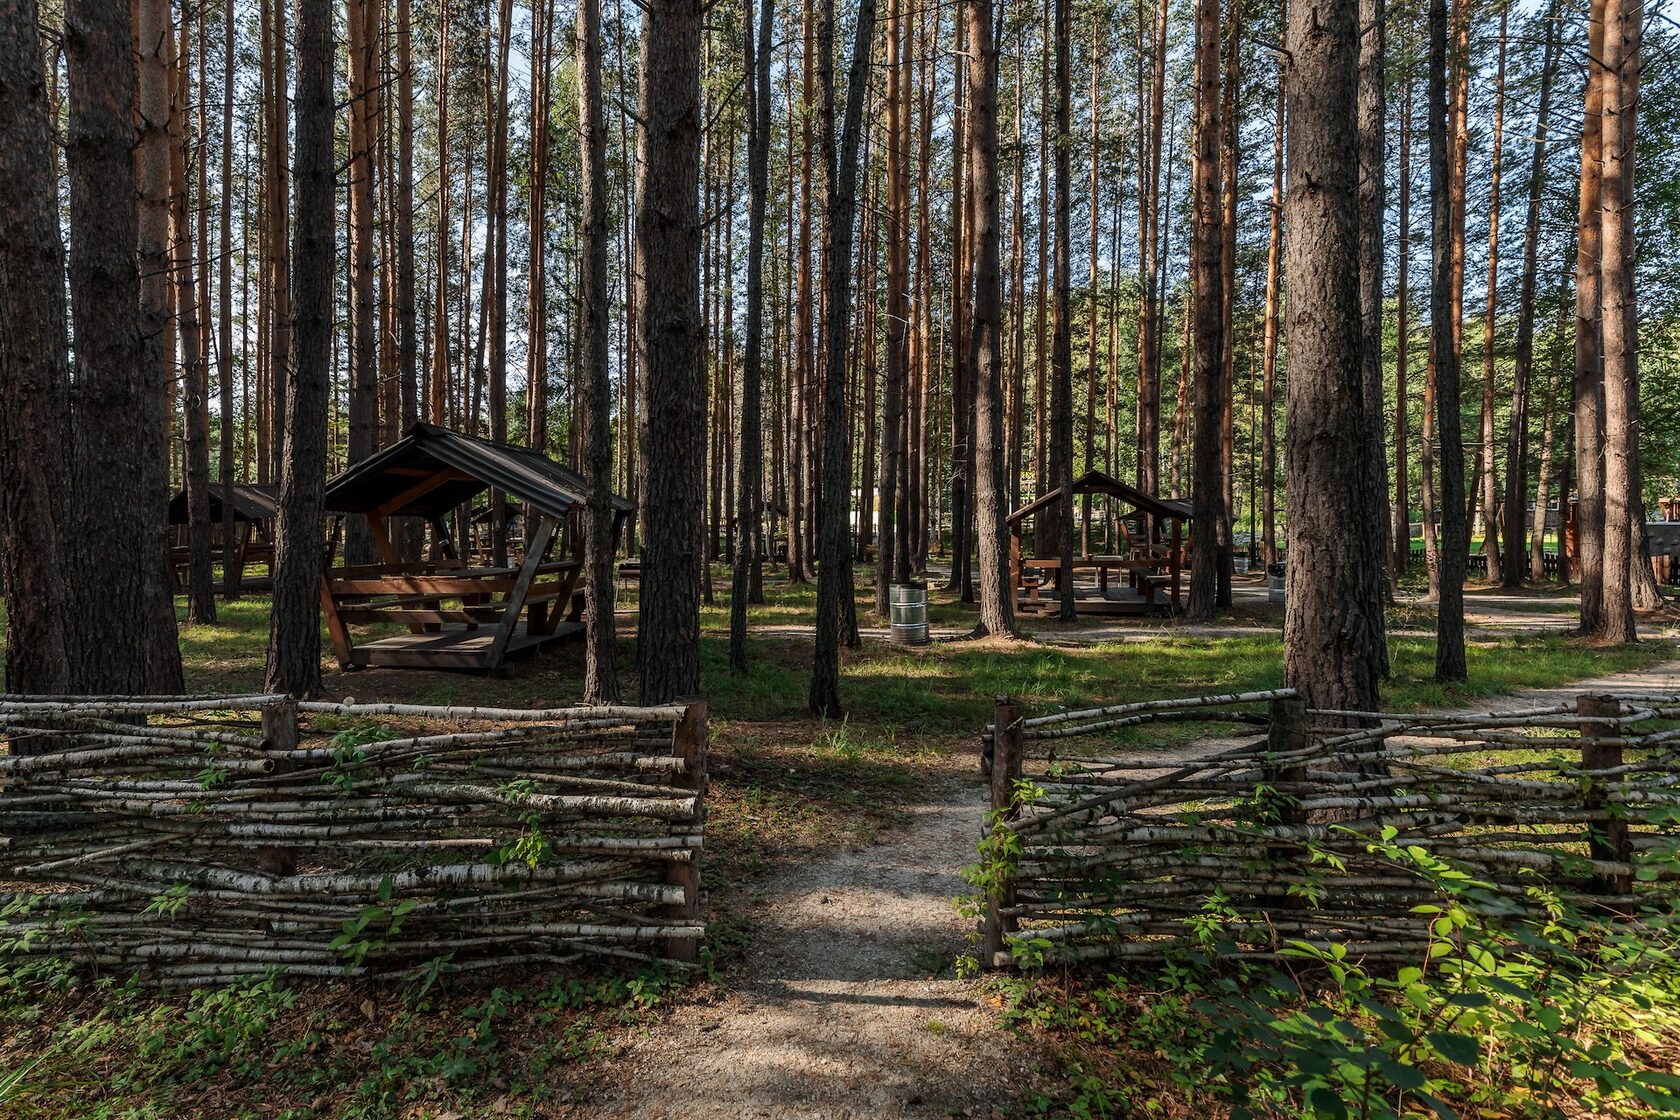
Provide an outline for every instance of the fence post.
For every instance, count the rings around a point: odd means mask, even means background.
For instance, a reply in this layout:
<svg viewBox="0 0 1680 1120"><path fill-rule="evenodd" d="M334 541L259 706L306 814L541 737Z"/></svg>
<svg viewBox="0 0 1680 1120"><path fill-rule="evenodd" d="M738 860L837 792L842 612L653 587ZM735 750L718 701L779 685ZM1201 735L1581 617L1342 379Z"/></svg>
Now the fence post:
<svg viewBox="0 0 1680 1120"><path fill-rule="evenodd" d="M990 805L994 813L1001 813L1000 821L1015 816L1014 784L1022 772L1022 705L1015 698L1004 696L996 699L993 738ZM1005 935L1017 926L1015 919L1000 912L1015 904L1015 882L1012 875L988 895L982 933L982 965L987 968L997 967L997 957L1005 951Z"/></svg>
<svg viewBox="0 0 1680 1120"><path fill-rule="evenodd" d="M261 732L265 750L272 752L292 751L298 748L300 741L299 715L296 697L286 696L264 706L261 711ZM297 852L295 848L282 845L263 845L256 850L256 861L259 869L269 874L288 877L297 874ZM275 759L272 774L282 773L297 764Z"/></svg>
<svg viewBox="0 0 1680 1120"><path fill-rule="evenodd" d="M672 756L683 761L684 769L678 780L696 794L697 806L691 825L703 829L706 815L704 800L707 786L708 731L707 706L703 700L687 704L673 731ZM667 885L682 887L684 901L671 906L667 915L692 923L700 916L700 852L692 849L687 860L667 864ZM686 935L666 938L666 957L684 963L691 963L697 958L698 940Z"/></svg>
<svg viewBox="0 0 1680 1120"><path fill-rule="evenodd" d="M1580 725L1582 769L1586 771L1610 770L1622 765L1623 757L1620 701L1615 696L1586 694L1577 698L1577 714L1589 720ZM1589 824L1588 839L1590 859L1600 861L1626 863L1632 858L1626 821L1608 820L1600 824ZM1594 891L1601 894L1622 895L1632 891L1631 874L1594 875ZM1602 790L1593 787L1585 799L1588 810L1606 806Z"/></svg>
<svg viewBox="0 0 1680 1120"><path fill-rule="evenodd" d="M1269 703L1268 753L1287 754L1307 748L1311 742L1306 701L1298 696L1272 699ZM1264 782L1274 785L1299 782L1305 774L1305 767L1298 764L1284 765L1267 762L1260 767ZM1300 899L1288 893L1287 888L1260 891L1255 898L1266 911L1299 908ZM1291 843L1268 845L1265 851L1266 863L1273 868L1287 868L1296 862L1297 845ZM1285 804L1279 811L1277 824L1288 828L1305 823L1306 815L1296 804Z"/></svg>

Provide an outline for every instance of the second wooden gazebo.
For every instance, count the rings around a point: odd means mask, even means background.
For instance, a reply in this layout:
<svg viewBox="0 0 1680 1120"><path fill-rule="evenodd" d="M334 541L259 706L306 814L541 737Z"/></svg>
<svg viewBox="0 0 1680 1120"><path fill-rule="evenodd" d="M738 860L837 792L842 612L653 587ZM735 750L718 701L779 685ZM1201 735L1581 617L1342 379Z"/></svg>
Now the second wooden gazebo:
<svg viewBox="0 0 1680 1120"><path fill-rule="evenodd" d="M1131 508L1121 516L1122 548L1119 554L1074 556L1074 567L1097 573L1096 594L1076 588L1075 607L1078 614L1146 614L1181 609L1182 576L1186 565L1186 528L1191 519L1190 503L1181 500L1157 498L1100 471L1090 470L1073 481L1070 495L1058 486L1010 514L1006 520L1011 534L1011 574L1019 612L1032 613L1053 609L1055 600L1040 593L1063 579L1060 557L1024 554L1023 541L1025 522L1060 504L1085 495L1110 497ZM1109 575L1116 572L1125 574L1126 586L1110 589Z"/></svg>
<svg viewBox="0 0 1680 1120"><path fill-rule="evenodd" d="M587 492L583 476L535 451L418 422L402 440L340 474L326 486L326 509L332 514L364 516L382 560L378 564L332 567L323 576L322 605L333 648L342 667L382 666L489 671L498 669L509 656L580 631L581 593L576 590L582 564L583 533L572 525L573 556L553 561L547 557L565 523L586 506ZM525 553L518 565L468 567L447 525L450 513L491 488L524 503ZM420 518L432 527L434 560L403 561L392 539L386 521L398 517ZM408 632L353 640L351 625L401 624ZM614 496L614 542L632 503Z"/></svg>

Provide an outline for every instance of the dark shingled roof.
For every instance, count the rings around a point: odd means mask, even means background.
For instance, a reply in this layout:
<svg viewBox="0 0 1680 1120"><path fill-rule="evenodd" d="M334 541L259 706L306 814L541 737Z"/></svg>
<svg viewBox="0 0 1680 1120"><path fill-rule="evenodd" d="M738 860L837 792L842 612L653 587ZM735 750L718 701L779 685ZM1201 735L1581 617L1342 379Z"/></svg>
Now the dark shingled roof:
<svg viewBox="0 0 1680 1120"><path fill-rule="evenodd" d="M274 485L236 484L232 488L231 506L235 521L269 521L276 516L280 490ZM185 524L189 521L186 491L182 489L176 492L169 505L169 525ZM211 523L217 523L223 520L222 496L224 491L221 484L213 482L207 485Z"/></svg>
<svg viewBox="0 0 1680 1120"><path fill-rule="evenodd" d="M1090 470L1073 481L1072 490L1075 495L1090 494L1111 495L1135 507L1136 511L1165 519L1190 520L1192 516L1192 503L1179 499L1163 499L1145 493L1100 471ZM1059 486L1010 514L1007 519L1008 523L1014 524L1062 500L1062 490Z"/></svg>
<svg viewBox="0 0 1680 1120"><path fill-rule="evenodd" d="M332 513L369 513L414 490L430 476L449 469L461 474L385 511L390 516L439 517L494 486L539 512L559 519L588 498L583 476L531 449L490 441L425 423L415 423L402 440L330 479L326 489L326 509ZM612 498L614 510L623 513L633 510L633 504L616 495Z"/></svg>

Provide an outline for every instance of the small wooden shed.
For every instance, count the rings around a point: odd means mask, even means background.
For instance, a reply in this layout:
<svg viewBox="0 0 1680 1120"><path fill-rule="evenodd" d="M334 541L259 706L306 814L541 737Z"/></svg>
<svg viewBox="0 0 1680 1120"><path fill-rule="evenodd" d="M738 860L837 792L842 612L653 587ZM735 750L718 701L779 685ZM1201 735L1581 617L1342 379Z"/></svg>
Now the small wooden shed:
<svg viewBox="0 0 1680 1120"><path fill-rule="evenodd" d="M211 563L226 563L229 549L223 538L224 514L231 512L235 528L235 538L231 545L236 587L242 590L265 590L271 587L275 554L273 530L279 502L279 487L265 484L236 484L226 489L218 481L206 486L212 542ZM172 558L178 588L185 588L190 555L186 534L189 518L188 498L184 488L176 492L168 506L168 518L172 531ZM246 578L247 565L263 565L267 576Z"/></svg>
<svg viewBox="0 0 1680 1120"><path fill-rule="evenodd" d="M548 557L562 527L585 507L588 489L582 475L532 450L417 422L401 441L346 470L328 483L325 504L329 514L364 516L382 559L379 564L332 567L323 576L322 607L334 650L342 667L380 666L488 671L498 669L511 656L581 631L582 526L572 524L573 556L559 560ZM523 503L526 521L524 558L510 567L468 566L451 535L448 515L492 488ZM434 559L403 562L387 528L388 518L417 517L431 526ZM408 632L354 640L350 627L400 623ZM614 496L614 542L632 503Z"/></svg>
<svg viewBox="0 0 1680 1120"><path fill-rule="evenodd" d="M1097 579L1095 594L1076 588L1075 605L1078 614L1146 614L1181 609L1182 577L1187 562L1186 529L1191 519L1190 503L1177 499L1163 499L1146 493L1098 470L1090 470L1073 481L1071 497L1059 486L1008 515L1007 522L1011 536L1011 573L1019 610L1027 614L1051 609L1055 601L1040 594L1043 589L1060 583L1060 557L1027 554L1022 545L1027 521L1069 500L1086 495L1110 497L1130 508L1121 515L1122 547L1118 554L1074 556L1074 568L1095 572ZM1110 587L1110 573L1124 575L1124 586Z"/></svg>

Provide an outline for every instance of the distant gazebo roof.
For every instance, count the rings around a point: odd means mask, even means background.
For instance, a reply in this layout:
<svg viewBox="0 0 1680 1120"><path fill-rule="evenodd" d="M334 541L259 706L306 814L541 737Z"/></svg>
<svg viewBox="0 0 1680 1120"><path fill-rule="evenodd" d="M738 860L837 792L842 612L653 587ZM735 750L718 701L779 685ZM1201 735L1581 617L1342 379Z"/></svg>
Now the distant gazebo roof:
<svg viewBox="0 0 1680 1120"><path fill-rule="evenodd" d="M231 487L229 503L235 521L261 522L271 520L276 516L279 498L279 487L271 485L251 484L236 484ZM169 505L169 524L174 525L188 524L189 519L187 492L183 489L176 492ZM226 491L220 483L212 482L206 488L209 501L209 521L217 524L223 520L223 496Z"/></svg>
<svg viewBox="0 0 1680 1120"><path fill-rule="evenodd" d="M402 440L345 470L327 484L325 507L330 513L437 518L493 487L519 499L537 512L559 520L587 501L587 482L580 474L532 449L483 439L425 423L415 423ZM611 499L615 512L622 515L635 509L632 503L616 495Z"/></svg>
<svg viewBox="0 0 1680 1120"><path fill-rule="evenodd" d="M1191 503L1182 499L1158 498L1097 470L1089 470L1073 481L1072 490L1074 496L1089 494L1111 496L1133 506L1137 513L1148 514L1164 520L1189 521L1192 517ZM1058 486L1008 515L1007 522L1011 525L1017 525L1029 517L1064 500L1064 490Z"/></svg>

